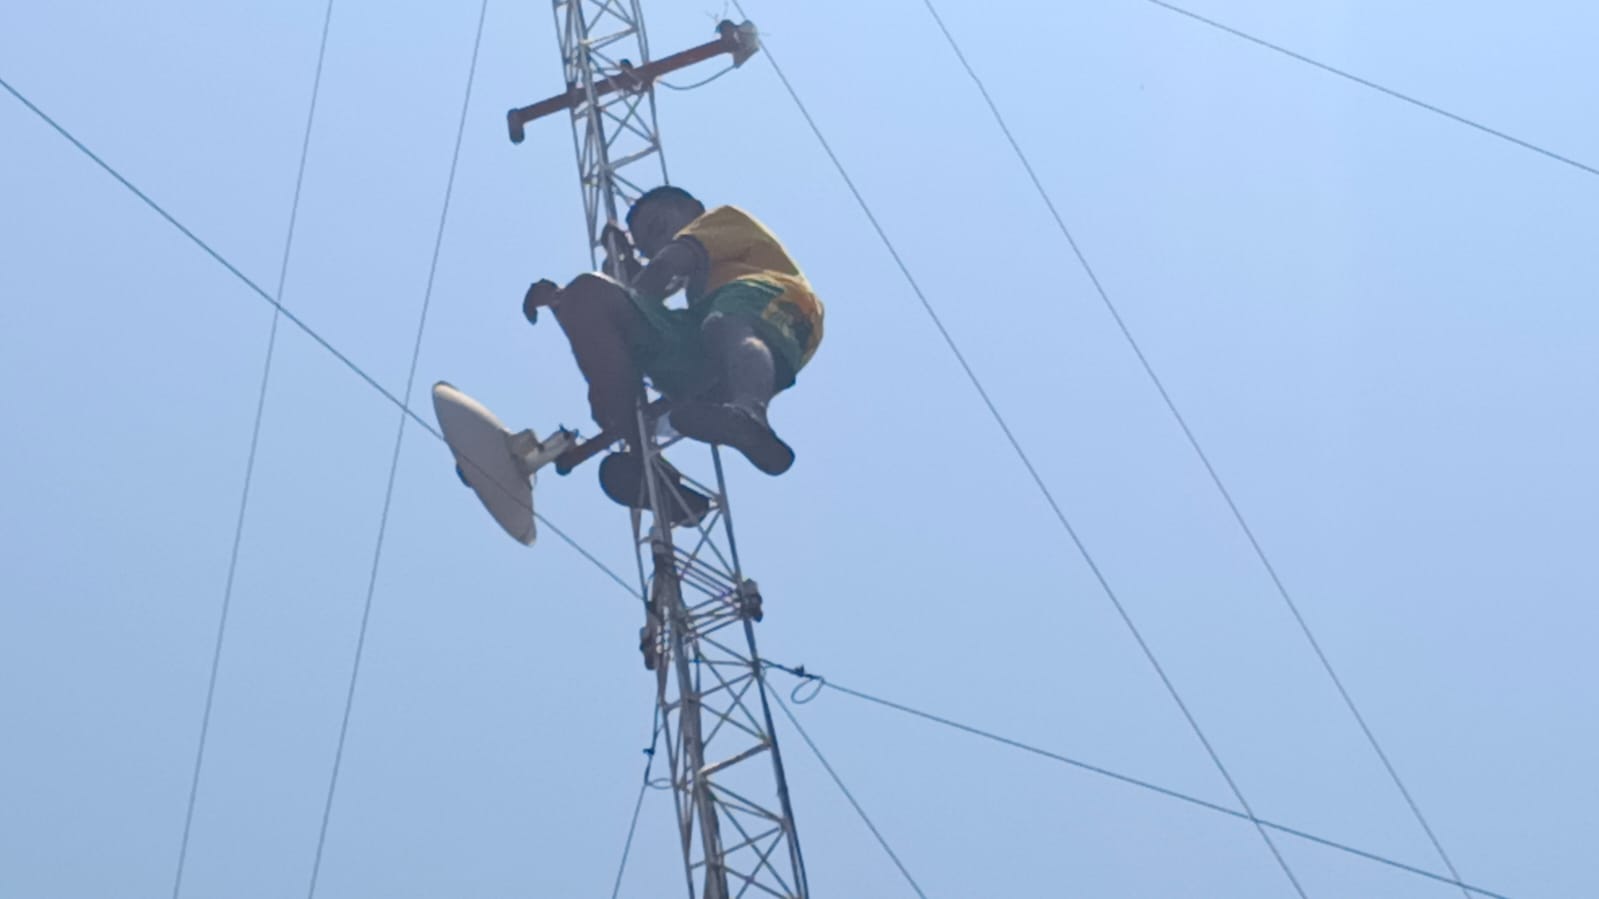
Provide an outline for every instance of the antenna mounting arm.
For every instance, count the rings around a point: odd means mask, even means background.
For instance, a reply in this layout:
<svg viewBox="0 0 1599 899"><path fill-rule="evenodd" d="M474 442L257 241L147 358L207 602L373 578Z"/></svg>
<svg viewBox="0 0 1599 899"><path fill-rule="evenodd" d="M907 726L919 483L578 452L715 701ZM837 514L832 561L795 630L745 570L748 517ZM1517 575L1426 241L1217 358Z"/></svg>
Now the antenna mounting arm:
<svg viewBox="0 0 1599 899"><path fill-rule="evenodd" d="M724 20L717 26L718 38L701 45L637 67L624 60L619 74L594 83L592 92L596 98L617 91L648 90L661 76L726 53L732 57L734 67L740 66L759 50L758 32L750 21L739 24ZM565 92L525 107L510 110L507 117L511 142L520 144L524 139L526 124L539 118L558 112L577 108L586 98L581 85L569 83Z"/></svg>

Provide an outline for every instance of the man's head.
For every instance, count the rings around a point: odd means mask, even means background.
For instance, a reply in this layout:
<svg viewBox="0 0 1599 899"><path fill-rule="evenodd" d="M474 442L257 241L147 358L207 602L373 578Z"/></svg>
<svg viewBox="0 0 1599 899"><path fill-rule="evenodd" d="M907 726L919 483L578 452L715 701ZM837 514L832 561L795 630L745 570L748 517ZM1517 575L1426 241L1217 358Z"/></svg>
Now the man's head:
<svg viewBox="0 0 1599 899"><path fill-rule="evenodd" d="M626 221L634 244L645 257L652 257L675 238L677 233L705 212L703 204L686 191L672 186L661 186L648 191L635 202L627 214Z"/></svg>

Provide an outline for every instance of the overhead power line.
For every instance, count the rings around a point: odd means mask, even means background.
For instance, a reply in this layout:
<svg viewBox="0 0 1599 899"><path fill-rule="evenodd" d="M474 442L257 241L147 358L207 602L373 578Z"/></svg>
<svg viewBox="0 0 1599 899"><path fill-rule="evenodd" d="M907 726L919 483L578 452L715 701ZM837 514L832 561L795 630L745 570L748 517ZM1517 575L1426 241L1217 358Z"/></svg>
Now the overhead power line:
<svg viewBox="0 0 1599 899"><path fill-rule="evenodd" d="M1451 111L1271 42L1163 0L1146 0L1157 6L1233 36L1427 111L1592 175L1599 175L1599 169L1577 160Z"/></svg>
<svg viewBox="0 0 1599 899"><path fill-rule="evenodd" d="M363 381L372 389L439 441L443 443L443 436L436 426L416 413L408 405L298 316L246 275L230 261L119 172L2 77L0 86L88 158L231 274L246 287ZM538 522L621 587L632 598L636 591L616 572L541 513L533 512Z"/></svg>
<svg viewBox="0 0 1599 899"><path fill-rule="evenodd" d="M1460 880L1459 872L1330 661L1288 588L1196 435L1087 259L983 81L973 67L931 0L922 0L960 63L975 85L997 124L1113 320L1211 480L1321 665L1423 831L1454 878Z"/></svg>
<svg viewBox="0 0 1599 899"><path fill-rule="evenodd" d="M859 802L797 718L779 696L773 695L773 699L833 781L911 888L922 899L928 898L907 868Z"/></svg>
<svg viewBox="0 0 1599 899"><path fill-rule="evenodd" d="M229 560L203 709L172 892L173 899L179 899L183 881L225 639L253 477L281 315L278 307L273 311L250 438L235 530ZM328 0L325 12L283 251L275 299L281 304L289 266L315 115L320 89L334 2Z"/></svg>
<svg viewBox="0 0 1599 899"><path fill-rule="evenodd" d="M319 831L308 890L308 899L315 896L322 861L356 694L373 605L406 426L409 419L408 410L403 410L399 416L367 589L355 646L354 656ZM413 389L453 193L486 19L488 0L482 0L461 107L460 118L413 346L404 395L409 398Z"/></svg>
<svg viewBox="0 0 1599 899"><path fill-rule="evenodd" d="M652 705L652 717L653 723L651 743L644 751L646 759L638 794L633 809L615 879L611 899L618 898L629 859L638 821L646 793L653 786L651 776L654 758L662 728L659 705Z"/></svg>
<svg viewBox="0 0 1599 899"><path fill-rule="evenodd" d="M894 245L845 167L777 61L769 46L764 46L762 54L769 63L914 293L975 389L1061 526L1124 623L1229 789L1251 819L1256 819L1252 807L1115 591L1026 452ZM1256 822L1257 832L1299 896L1305 899L1305 891L1269 833ZM740 4L734 0L734 6L747 18Z"/></svg>
<svg viewBox="0 0 1599 899"><path fill-rule="evenodd" d="M1021 751L1239 820L1256 821L1265 828L1438 882L1463 889L1491 899L1510 899L1506 895L1351 845L1268 820L1255 818L1235 809L1006 736L867 692L848 687L806 670L804 666L791 667L768 661L766 666L789 674L800 681L790 697L801 703L809 703L823 690L833 690L848 696Z"/></svg>
<svg viewBox="0 0 1599 899"><path fill-rule="evenodd" d="M255 418L240 510L207 697L206 712L202 723L200 754L204 755L204 736L216 684L217 666L219 664L230 594L249 491L249 480L252 472L262 418L268 379L271 371L272 349L275 343L279 317L287 319L363 379L402 412L378 536L378 546L375 552L371 582L370 583L358 641L356 661L352 670L349 698L340 735L339 755L341 755L349 722L349 702L352 702L360 666L360 653L372 604L373 594L403 435L406 421L415 421L431 434L442 440L440 433L428 422L412 411L401 397L398 398L281 304L310 137L310 121L314 118L316 95L327 41L328 22L325 20L310 111L308 115L306 134L295 187L294 203L291 212L288 232L276 295L269 295L228 261L4 80L0 79L0 87L4 88L114 178L138 197L242 282L274 307L272 330L268 342L268 352L264 365L261 388ZM827 685L852 695L1190 802L1243 820L1249 820L1260 830L1266 841L1301 895L1305 895L1274 844L1265 834L1266 829L1276 830L1402 869L1490 897L1504 899L1504 896L1462 883L1457 872L1452 880L1418 868L1280 825L1256 817L1177 693L1174 686L1164 673L1109 585L1100 573L1096 565L979 380L881 227L785 75L768 53L768 59L772 60L773 67L837 168L928 313L932 318L1008 439L1154 666L1224 777L1232 788L1240 804L1244 805L1244 813L1131 778L1126 777L913 709L832 684ZM1269 43L1159 0L1150 0L1150 2L1251 41L1540 153L1544 155L1597 175L1599 170ZM439 236L435 248L429 275L427 292L425 294L404 398L409 397L413 386L441 246L445 216L447 216L451 189L454 181L455 170L459 159L462 133L458 132L454 158L452 158L450 179L440 220ZM787 707L778 702L798 730L919 895L921 892L880 834ZM194 809L201 759L197 755L193 787L191 789L182 848L180 850L179 869L174 887L174 897L181 889L183 857L188 845L188 837ZM538 520L627 590L628 586L614 571L590 554L541 515ZM1042 186L1001 118L1000 124L1042 194ZM473 45L473 68L474 72L483 29L483 20L486 14L486 0L480 13L476 43ZM327 810L324 811L323 827L317 850L319 865L327 828ZM467 100L463 102L462 129L465 123L466 103L470 101L472 74L468 73ZM1066 235L1086 270L1089 266L1068 232ZM1108 306L1111 304L1102 287L1090 269L1089 274ZM1185 422L1179 421L1203 459L1203 453ZM1175 415L1177 411L1163 385L1156 383ZM328 809L331 809L333 785L337 780L337 755L332 783L329 790ZM1203 460L1225 495L1226 491L1208 460ZM1241 524L1249 532L1236 506L1229 495L1226 500L1238 516ZM1000 116L985 88L982 92L997 118ZM1252 533L1248 536L1270 569L1270 566ZM1359 713L1345 692L1344 697L1359 720ZM1376 746L1375 738L1367 728L1367 735L1381 756L1381 748ZM1399 786L1408 802L1411 798L1401 782ZM1306 636L1315 642L1301 617L1301 626L1306 628ZM1423 819L1422 826L1427 829L1429 837L1433 836L1430 828ZM1064 232L1067 229L1057 213L1056 218ZM1398 783L1398 776L1390 764L1389 771ZM330 1L326 15L330 21L332 5ZM977 80L975 72L967 64L967 71ZM949 36L947 28L943 29L954 47L954 38ZM315 891L315 870L312 879L312 894ZM927 4L936 19L937 13L930 3ZM1416 814L1421 816L1413 801L1410 803ZM1131 334L1126 332L1125 324L1123 329L1129 341L1132 341ZM1052 213L1056 210L1045 194ZM634 810L634 824L638 815L637 805ZM1433 838L1440 854L1443 855L1443 850ZM1453 866L1444 854L1446 864L1449 864L1452 873ZM1284 589L1284 598L1293 603ZM1137 352L1142 361L1143 355L1141 350ZM1341 683L1338 684L1340 692L1344 692ZM1385 755L1382 762L1387 765L1388 761ZM1322 658L1324 665L1328 665L1324 655ZM1149 369L1151 377L1155 377L1153 370ZM1299 617L1297 608L1294 609L1296 618ZM1320 656L1322 651L1316 647L1317 654ZM1366 728L1363 720L1360 721L1362 728ZM1276 581L1275 571L1270 572ZM1116 316L1119 325L1121 320L1119 315ZM1333 674L1329 664L1329 674ZM956 47L957 54L960 54L959 48ZM943 28L942 20L938 23ZM963 55L962 63L966 65Z"/></svg>

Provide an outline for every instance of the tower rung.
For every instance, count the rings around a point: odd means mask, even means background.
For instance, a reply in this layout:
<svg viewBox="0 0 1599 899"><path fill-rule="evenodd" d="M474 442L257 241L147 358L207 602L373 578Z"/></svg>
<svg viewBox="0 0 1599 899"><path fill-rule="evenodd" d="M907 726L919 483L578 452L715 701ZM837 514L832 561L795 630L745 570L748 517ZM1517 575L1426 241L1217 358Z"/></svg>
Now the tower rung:
<svg viewBox="0 0 1599 899"><path fill-rule="evenodd" d="M769 743L763 742L728 759L701 769L700 776L707 777L764 752L769 749Z"/></svg>

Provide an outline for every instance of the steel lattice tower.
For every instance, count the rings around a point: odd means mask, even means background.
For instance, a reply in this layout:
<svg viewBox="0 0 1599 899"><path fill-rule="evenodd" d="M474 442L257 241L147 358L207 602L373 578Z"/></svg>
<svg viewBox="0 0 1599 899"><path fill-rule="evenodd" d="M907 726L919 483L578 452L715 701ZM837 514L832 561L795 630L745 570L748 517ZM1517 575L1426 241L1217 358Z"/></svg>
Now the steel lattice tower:
<svg viewBox="0 0 1599 899"><path fill-rule="evenodd" d="M809 893L753 625L762 617L760 593L740 566L722 461L716 449L696 460L710 471L698 479L684 473L682 483L711 498L711 511L697 524L674 531L668 511L684 503L663 454L678 441L668 427L654 422L654 407L641 409L647 516L635 510L632 520L646 620L639 643L647 668L656 674L657 718L667 757L690 899L730 899L751 894L807 899ZM511 138L520 142L525 122L560 109L570 109L591 250L598 266L605 229L646 189L667 180L656 116L654 80L664 72L726 52L739 64L756 50L753 26L721 23L719 40L652 64L638 0L554 0L567 93L510 114Z"/></svg>
<svg viewBox="0 0 1599 899"><path fill-rule="evenodd" d="M629 84L630 88L599 95L595 87L613 76L623 83L633 81L634 61L649 62L648 44L638 0L555 0L554 7L567 89L578 93L578 103L571 108L573 132L591 247L597 266L603 228L653 184L639 185L628 177L636 170L659 170L658 183L666 183L667 176L656 119L653 85ZM651 171L649 181L657 180Z"/></svg>

